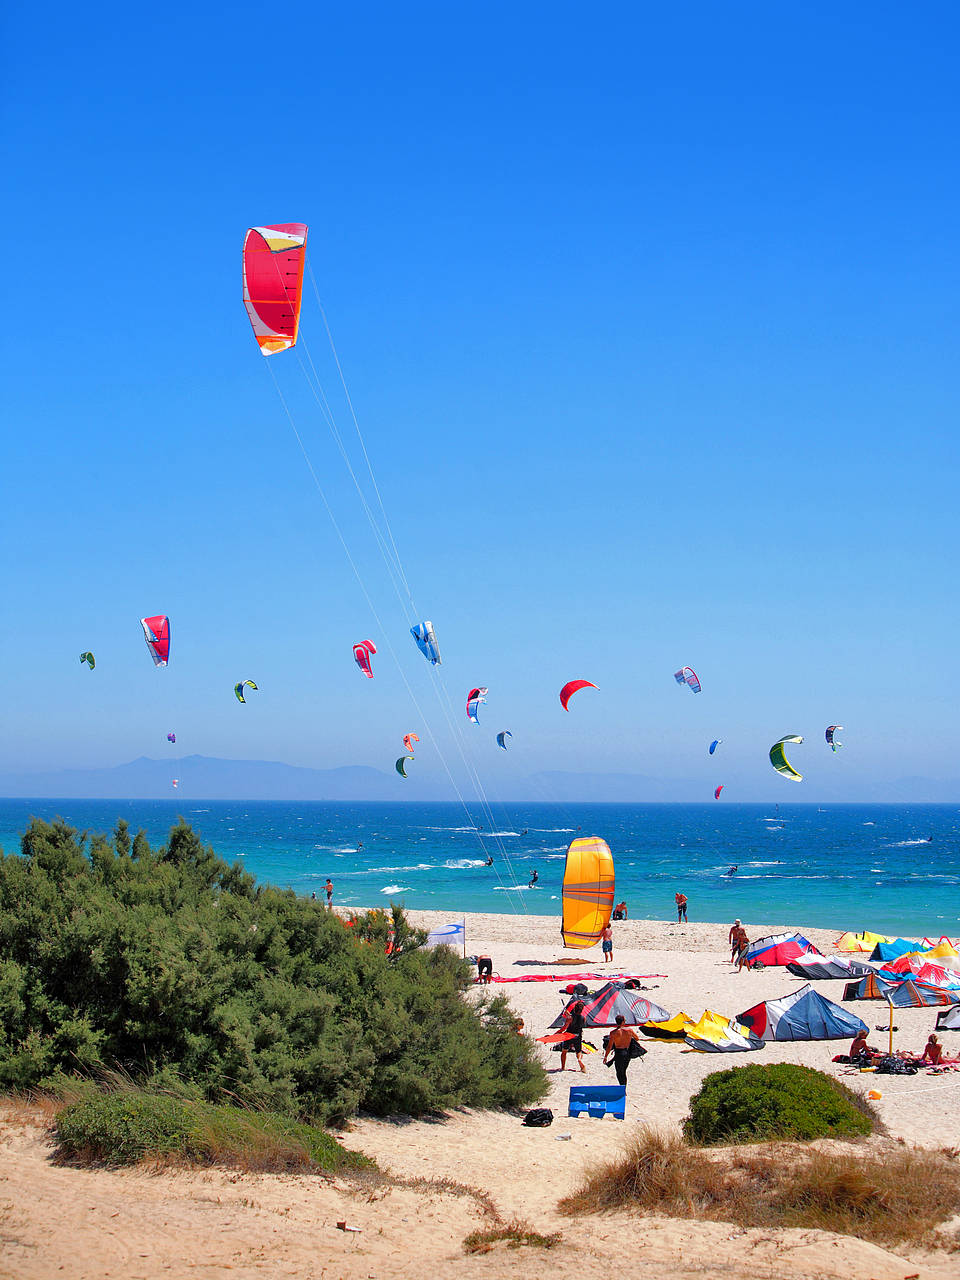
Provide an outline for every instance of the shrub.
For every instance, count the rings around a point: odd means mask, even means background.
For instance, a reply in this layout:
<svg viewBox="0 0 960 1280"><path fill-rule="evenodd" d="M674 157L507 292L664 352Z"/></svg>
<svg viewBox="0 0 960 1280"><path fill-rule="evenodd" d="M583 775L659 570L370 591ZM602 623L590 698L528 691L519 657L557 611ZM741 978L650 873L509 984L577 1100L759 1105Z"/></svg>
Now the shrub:
<svg viewBox="0 0 960 1280"><path fill-rule="evenodd" d="M876 1123L871 1109L851 1091L828 1075L805 1066L782 1064L753 1064L710 1074L704 1079L700 1091L690 1099L690 1115L683 1125L686 1138L705 1145L733 1142L750 1142L774 1138L804 1140L822 1137L855 1137L870 1134Z"/></svg>
<svg viewBox="0 0 960 1280"><path fill-rule="evenodd" d="M424 949L425 933L411 927L399 909L362 914L350 922L291 892L258 885L241 867L224 863L181 821L158 850L120 824L112 840L81 836L63 823L33 822L23 837L21 855L0 856L0 1088L35 1089L66 1071L94 1073L102 1066L157 1083L175 1077L215 1102L232 1093L256 1108L316 1123L334 1123L357 1111L420 1114L458 1105L521 1107L536 1101L546 1090L546 1077L530 1039L516 1034L516 1019L502 996L463 1000L471 971L449 948Z"/></svg>
<svg viewBox="0 0 960 1280"><path fill-rule="evenodd" d="M811 1227L860 1237L882 1245L923 1244L955 1248L954 1238L935 1229L960 1211L960 1166L942 1153L921 1149L818 1151L802 1146L752 1147L740 1152L712 1151L687 1145L680 1136L643 1128L630 1140L622 1154L590 1171L580 1189L560 1203L561 1213L574 1214L629 1208L673 1217L728 1222L747 1228Z"/></svg>
<svg viewBox="0 0 960 1280"><path fill-rule="evenodd" d="M189 1108L183 1101L168 1096L131 1092L109 1094L94 1094L72 1104L59 1113L56 1123L59 1145L64 1154L83 1160L122 1164L138 1161L147 1155L160 1156L177 1153L190 1157L200 1154L195 1139L195 1124Z"/></svg>
<svg viewBox="0 0 960 1280"><path fill-rule="evenodd" d="M374 1162L360 1154L343 1149L331 1135L321 1129L276 1114L227 1105L216 1105L126 1086L109 1092L84 1090L84 1095L61 1110L55 1122L61 1155L83 1161L128 1164L147 1158L177 1157L184 1160L239 1166L247 1170L279 1170L311 1168L331 1172L374 1167Z"/></svg>

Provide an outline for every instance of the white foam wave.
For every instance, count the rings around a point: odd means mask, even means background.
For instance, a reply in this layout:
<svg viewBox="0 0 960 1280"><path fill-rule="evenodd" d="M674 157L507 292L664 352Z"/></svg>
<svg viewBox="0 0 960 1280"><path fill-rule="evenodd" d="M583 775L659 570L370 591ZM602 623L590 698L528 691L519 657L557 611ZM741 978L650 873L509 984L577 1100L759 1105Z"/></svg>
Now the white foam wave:
<svg viewBox="0 0 960 1280"><path fill-rule="evenodd" d="M374 867L368 869L371 874L376 873L386 873L405 872L423 870L430 870L434 869L434 864L421 863L411 865ZM367 874L367 869L357 872L354 874Z"/></svg>
<svg viewBox="0 0 960 1280"><path fill-rule="evenodd" d="M572 832L576 829L563 827L564 828L545 828L541 829L537 828L532 828L528 830L544 833L561 833Z"/></svg>
<svg viewBox="0 0 960 1280"><path fill-rule="evenodd" d="M910 839L894 842L888 847L906 847L922 845L930 843L928 840L922 838L920 839Z"/></svg>
<svg viewBox="0 0 960 1280"><path fill-rule="evenodd" d="M516 891L526 891L532 887L524 883L519 885L511 886L494 886L494 891L505 891L509 892ZM533 890L537 888L537 886L532 886Z"/></svg>
<svg viewBox="0 0 960 1280"><path fill-rule="evenodd" d="M391 894L410 891L410 887L397 884L393 885L388 885L381 888L380 892L384 894Z"/></svg>
<svg viewBox="0 0 960 1280"><path fill-rule="evenodd" d="M482 859L474 859L464 858L462 859L452 859L443 863L444 868L449 869L466 869L474 867L485 866L486 862Z"/></svg>

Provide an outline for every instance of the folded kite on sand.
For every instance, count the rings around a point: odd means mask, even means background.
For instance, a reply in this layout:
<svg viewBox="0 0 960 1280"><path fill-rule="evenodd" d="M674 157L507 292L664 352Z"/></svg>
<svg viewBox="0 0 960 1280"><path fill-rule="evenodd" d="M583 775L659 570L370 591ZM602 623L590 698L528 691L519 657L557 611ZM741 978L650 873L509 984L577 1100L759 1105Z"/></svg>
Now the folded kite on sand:
<svg viewBox="0 0 960 1280"><path fill-rule="evenodd" d="M509 977L493 976L490 981L498 983L547 982L558 982L589 981L593 980L622 982L631 981L639 981L654 978L667 978L667 974L648 974L644 975L622 974L611 974L607 972L590 972L570 973L561 973L513 976Z"/></svg>

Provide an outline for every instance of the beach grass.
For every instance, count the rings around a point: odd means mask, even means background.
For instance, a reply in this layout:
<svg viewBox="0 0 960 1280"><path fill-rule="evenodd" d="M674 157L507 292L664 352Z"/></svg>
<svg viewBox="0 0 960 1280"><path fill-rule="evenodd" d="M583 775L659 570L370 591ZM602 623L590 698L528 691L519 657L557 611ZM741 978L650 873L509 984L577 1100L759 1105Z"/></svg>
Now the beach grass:
<svg viewBox="0 0 960 1280"><path fill-rule="evenodd" d="M375 1169L375 1162L359 1153L343 1148L335 1137L321 1128L275 1112L231 1104L219 1104L113 1081L112 1088L76 1087L54 1119L59 1158L75 1163L119 1165L146 1161L226 1166L246 1172L306 1172L336 1174Z"/></svg>
<svg viewBox="0 0 960 1280"><path fill-rule="evenodd" d="M463 1241L464 1252L468 1254L477 1254L488 1253L498 1244L503 1244L509 1248L531 1247L549 1249L559 1244L562 1238L562 1232L541 1233L534 1230L527 1223L515 1218L509 1222L496 1226L471 1232Z"/></svg>
<svg viewBox="0 0 960 1280"><path fill-rule="evenodd" d="M952 1237L938 1235L936 1228L960 1212L960 1163L945 1152L909 1147L878 1150L849 1147L821 1150L790 1143L760 1144L752 1148L714 1152L690 1146L679 1136L643 1126L617 1157L595 1167L576 1191L559 1203L561 1212L572 1215L630 1208L671 1217L728 1222L744 1228L814 1228L858 1237L880 1245L956 1245Z"/></svg>

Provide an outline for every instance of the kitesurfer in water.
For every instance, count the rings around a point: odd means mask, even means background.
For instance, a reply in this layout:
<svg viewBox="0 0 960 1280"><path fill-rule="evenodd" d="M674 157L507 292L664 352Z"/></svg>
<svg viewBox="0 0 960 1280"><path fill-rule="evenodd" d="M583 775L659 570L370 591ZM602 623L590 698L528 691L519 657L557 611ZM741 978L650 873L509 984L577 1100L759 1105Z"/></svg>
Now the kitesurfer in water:
<svg viewBox="0 0 960 1280"><path fill-rule="evenodd" d="M488 856L485 865L488 866L492 866L494 862L492 856Z"/></svg>
<svg viewBox="0 0 960 1280"><path fill-rule="evenodd" d="M734 864L727 870L726 876L731 877L737 872L738 868L738 864Z"/></svg>
<svg viewBox="0 0 960 1280"><path fill-rule="evenodd" d="M520 834L522 835L520 836L524 836L528 834L528 829L523 829Z"/></svg>
<svg viewBox="0 0 960 1280"><path fill-rule="evenodd" d="M533 887L537 884L538 880L538 871L534 869L531 877L529 883L528 887Z"/></svg>
<svg viewBox="0 0 960 1280"><path fill-rule="evenodd" d="M363 842L358 840L357 845L357 850L358 852L363 849Z"/></svg>

